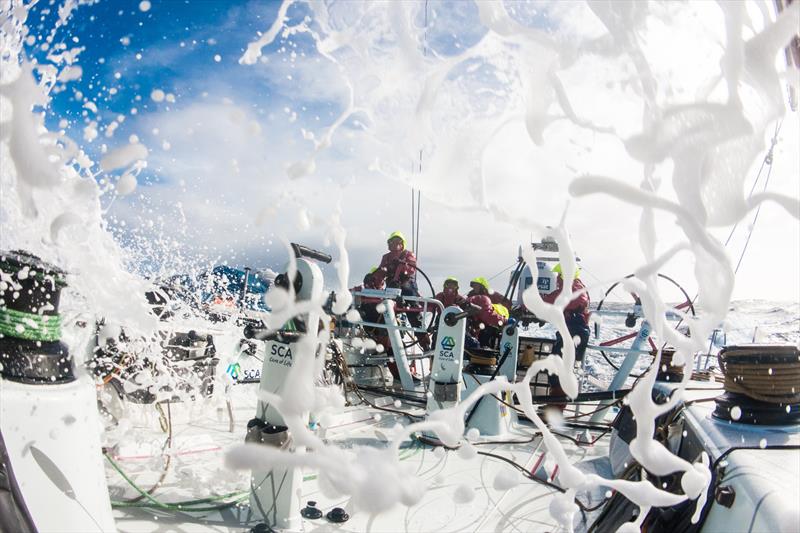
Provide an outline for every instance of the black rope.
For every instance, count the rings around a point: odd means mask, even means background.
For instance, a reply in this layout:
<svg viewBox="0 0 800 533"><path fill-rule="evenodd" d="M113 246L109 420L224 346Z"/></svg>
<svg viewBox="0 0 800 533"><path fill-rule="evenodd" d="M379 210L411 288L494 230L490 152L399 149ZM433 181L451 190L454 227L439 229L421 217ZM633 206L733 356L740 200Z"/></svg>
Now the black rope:
<svg viewBox="0 0 800 533"><path fill-rule="evenodd" d="M566 493L567 489L549 481L537 477L524 466L509 458L495 453L480 450L476 450L476 454L500 460L514 467L529 479L544 486L562 493ZM440 441L424 435L415 434L416 439L423 444L433 447L442 447L448 450L455 450L459 447L451 447L446 445ZM598 509L606 503L606 498L597 505L593 507L589 507L576 497L574 501L583 512L589 512ZM504 441L493 441L495 442L475 443L478 444L502 444ZM534 434L530 442L540 434Z"/></svg>
<svg viewBox="0 0 800 533"><path fill-rule="evenodd" d="M345 370L347 364L342 353L334 342L330 342L329 346L336 356L344 382L352 386L352 390L362 402L375 409L382 411L401 415L407 417L412 423L425 418L421 415L415 415L401 410L378 406L366 398L354 380L352 379L345 381L343 377L348 374Z"/></svg>
<svg viewBox="0 0 800 533"><path fill-rule="evenodd" d="M712 472L716 471L723 460L732 453L736 451L743 450L800 450L800 445L768 445L764 447L758 446L737 446L729 448L718 457L715 460L711 467Z"/></svg>
<svg viewBox="0 0 800 533"><path fill-rule="evenodd" d="M359 388L363 391L375 394L384 394L394 398L406 401L408 403L415 403L419 405L427 405L426 397L422 396L415 397L411 395L391 389L361 385ZM416 392L415 390L410 392Z"/></svg>

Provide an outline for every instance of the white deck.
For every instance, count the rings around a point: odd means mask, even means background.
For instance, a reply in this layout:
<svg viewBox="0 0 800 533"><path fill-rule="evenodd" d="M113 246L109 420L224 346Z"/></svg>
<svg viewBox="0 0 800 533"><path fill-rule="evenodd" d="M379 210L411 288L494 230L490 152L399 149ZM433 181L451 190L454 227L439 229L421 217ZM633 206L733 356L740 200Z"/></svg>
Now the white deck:
<svg viewBox="0 0 800 533"><path fill-rule="evenodd" d="M429 489L419 504L412 507L398 505L390 511L374 517L353 507L348 496L328 497L322 494L313 471L304 472L302 501L314 500L324 513L336 506L345 508L352 518L344 524L334 524L324 518L304 521L303 531L371 531L375 532L434 531L440 533L470 531L558 531L548 511L552 489L520 476L520 484L508 490L498 490L493 487L495 476L501 472L517 472L514 467L498 459L481 455L469 460L463 459L457 451L442 453L417 443L409 443L400 453L401 460L428 484ZM192 405L172 405L173 431L172 461L163 485L152 495L162 503L247 491L249 476L248 472L232 472L223 466L225 449L243 442L246 423L255 411L255 385L240 385L232 394L235 422L234 432L230 432L226 409L209 401ZM193 531L244 531L256 525L245 498L240 505L219 511L193 512L136 507L116 508L114 513L118 529L124 532ZM141 488L148 488L158 480L162 467L161 447L167 437L159 428L153 406L133 406L135 423L130 427L127 442L136 434L136 442L113 450L119 464ZM347 407L331 419L325 438L344 446L363 445L386 446L375 429L388 428L405 418L363 406ZM544 449L538 437L528 444L490 444L474 446L479 450L505 456L531 470L540 459ZM606 476L607 437L590 446L578 446L566 439L562 439L572 462L581 462L586 469L598 469ZM113 501L129 499L137 494L107 462L107 477ZM455 503L454 492L461 484L474 488L475 499L467 503ZM531 427L521 424L515 430L520 434L509 438L524 440L532 434ZM603 495L578 494L579 498L589 506L596 504ZM121 429L109 432L109 440L121 437ZM546 470L552 473L554 467L545 456ZM579 431L566 429L565 433L574 436ZM575 524L579 531L586 522Z"/></svg>

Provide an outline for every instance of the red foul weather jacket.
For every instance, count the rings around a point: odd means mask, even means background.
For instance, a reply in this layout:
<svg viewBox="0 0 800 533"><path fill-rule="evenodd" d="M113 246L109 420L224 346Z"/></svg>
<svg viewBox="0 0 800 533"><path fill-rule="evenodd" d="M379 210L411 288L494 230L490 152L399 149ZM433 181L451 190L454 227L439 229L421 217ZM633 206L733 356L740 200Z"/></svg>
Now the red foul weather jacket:
<svg viewBox="0 0 800 533"><path fill-rule="evenodd" d="M455 305L464 308L467 304L467 299L463 296L457 293L453 294L448 294L443 291L436 294L435 299L441 302L445 308Z"/></svg>
<svg viewBox="0 0 800 533"><path fill-rule="evenodd" d="M563 311L566 318L576 315L582 315L584 322L588 324L590 313L589 308L590 300L588 292L583 292L572 300L570 302ZM557 279L557 288L553 293L546 295L542 295L543 301L552 304L560 294L563 289L563 278L559 275ZM579 291L585 290L585 286L577 277L572 284L572 292L575 293Z"/></svg>
<svg viewBox="0 0 800 533"><path fill-rule="evenodd" d="M412 252L405 249L399 252L389 252L383 255L379 268L387 272L386 279L387 285L396 284L402 284L414 277L416 270L416 257Z"/></svg>
<svg viewBox="0 0 800 533"><path fill-rule="evenodd" d="M485 295L476 295L468 298L467 302L478 306L482 309L477 315L472 318L472 322L475 324L483 323L487 327L502 327L506 321L505 317L504 317L495 311L491 298Z"/></svg>
<svg viewBox="0 0 800 533"><path fill-rule="evenodd" d="M502 294L494 290L489 296L493 304L500 304L510 309L512 308L513 302ZM474 290L470 290L467 294L468 299L476 295Z"/></svg>

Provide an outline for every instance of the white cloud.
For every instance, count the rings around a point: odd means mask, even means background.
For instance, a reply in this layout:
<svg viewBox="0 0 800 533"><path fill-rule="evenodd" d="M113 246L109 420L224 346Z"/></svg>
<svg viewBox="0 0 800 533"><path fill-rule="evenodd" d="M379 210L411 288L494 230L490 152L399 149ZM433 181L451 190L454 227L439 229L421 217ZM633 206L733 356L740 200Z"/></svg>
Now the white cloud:
<svg viewBox="0 0 800 533"><path fill-rule="evenodd" d="M453 146L451 157L423 161L423 175L393 171L412 166L415 142L413 109L416 100L405 100L418 84L403 85L408 72L392 71L390 76L367 83L372 71L362 70L356 90L376 89L372 117L358 116L367 122L368 136L349 123L335 134L332 147L318 157L316 175L298 180L286 179L286 165L306 157L314 146L300 134L302 128L319 138L338 111L319 102L343 102L346 93L339 69L314 55L270 54L269 61L237 74L242 89L233 104L212 103L213 98L183 103L180 110L137 117L144 131L159 130L159 142L143 139L150 146L170 145L170 151L154 150L149 162L167 181L136 190L163 202L154 211L167 219L170 234L212 254L236 255L236 262L268 261L270 267L281 268L285 255L279 237L323 247L329 216L341 206L354 283L381 258L386 234L398 228L410 233L410 179L424 190L419 264L438 282L450 274L466 280L478 275L489 276L514 262L518 246L528 241L532 226L512 227L475 207L479 197L500 210L542 225L555 225L569 204L568 226L590 282L610 281L630 273L643 262L638 241L639 210L604 197L570 199L567 190L571 178L586 173L608 175L638 186L642 173L641 165L632 161L619 138L587 129L558 118L562 113L556 105L546 108L556 120L545 129L542 146L533 145L520 118L510 120L493 136L484 128L503 121L470 122L470 130L438 130L437 147ZM612 128L624 139L640 128L642 110L634 75L624 59L597 59L573 63L558 73L577 115L596 124ZM798 294L798 223L776 208L765 205L740 274L736 296L783 299ZM770 189L797 195L797 124L787 122ZM469 118L472 93L440 92L435 102L434 119L443 121ZM683 236L670 216L658 215L659 249L667 249ZM692 291L693 265L684 254L668 265L669 271ZM673 199L670 163L655 168L662 196ZM718 63L713 56L691 58L693 66L683 73L686 79L696 83L698 71ZM673 78L676 102L694 98L698 87ZM486 195L476 194L475 169L482 160ZM120 201L114 211L131 221L138 207ZM669 58L660 63L659 77L673 77L674 62ZM303 206L310 215L310 228L298 223L297 208ZM287 98L294 100L295 124L283 110ZM492 139L484 153L475 152L476 138ZM579 24L597 25L597 18L584 11ZM658 56L672 49L651 43L649 50ZM282 98L258 98L259 87ZM387 176L369 170L376 159ZM493 284L499 288L508 276L502 275ZM692 54L691 46L678 55ZM717 231L724 239L728 228ZM689 36L699 30L690 25ZM188 85L201 80L183 79ZM224 94L211 87L210 94Z"/></svg>

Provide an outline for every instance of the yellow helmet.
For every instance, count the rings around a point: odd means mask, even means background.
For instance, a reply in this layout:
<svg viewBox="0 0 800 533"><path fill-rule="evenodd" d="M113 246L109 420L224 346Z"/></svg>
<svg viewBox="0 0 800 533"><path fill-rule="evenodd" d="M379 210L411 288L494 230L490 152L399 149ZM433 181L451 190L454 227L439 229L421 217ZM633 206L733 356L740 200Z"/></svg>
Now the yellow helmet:
<svg viewBox="0 0 800 533"><path fill-rule="evenodd" d="M504 317L504 319L508 320L510 313L506 306L505 306L501 304L492 304L493 309L499 314Z"/></svg>
<svg viewBox="0 0 800 533"><path fill-rule="evenodd" d="M488 291L490 290L489 284L487 280L483 277L477 277L470 281L471 284L474 283L478 284L482 286Z"/></svg>
<svg viewBox="0 0 800 533"><path fill-rule="evenodd" d="M403 233L399 231L394 231L396 232L391 233L387 239L387 242L395 238L400 238L402 242L404 247L406 247L406 239Z"/></svg>
<svg viewBox="0 0 800 533"><path fill-rule="evenodd" d="M561 264L557 263L552 269L552 271L563 276ZM580 268L576 267L575 275L575 279L578 279L580 274Z"/></svg>
<svg viewBox="0 0 800 533"><path fill-rule="evenodd" d="M457 286L459 284L459 280L457 278L450 276L452 277L447 277L444 282L445 285L448 282L455 282Z"/></svg>

